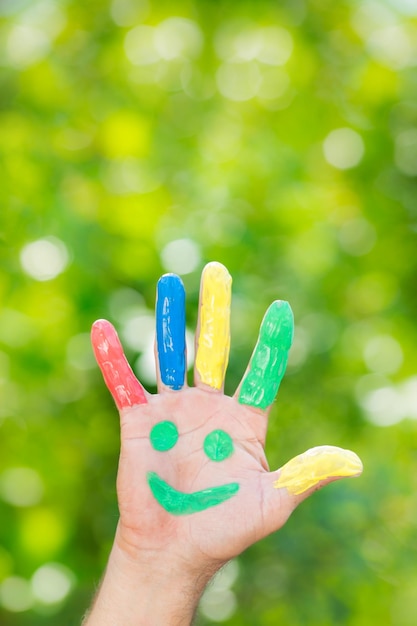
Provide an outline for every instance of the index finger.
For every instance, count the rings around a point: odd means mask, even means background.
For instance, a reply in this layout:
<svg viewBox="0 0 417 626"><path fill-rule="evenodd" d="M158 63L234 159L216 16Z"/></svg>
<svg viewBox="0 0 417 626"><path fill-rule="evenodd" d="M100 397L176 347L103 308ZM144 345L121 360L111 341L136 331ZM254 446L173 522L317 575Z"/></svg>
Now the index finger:
<svg viewBox="0 0 417 626"><path fill-rule="evenodd" d="M276 300L270 305L261 323L258 340L253 352L248 368L235 395L240 403L265 410L273 403L286 370L289 351L292 344L294 328L294 323L292 309L287 301Z"/></svg>

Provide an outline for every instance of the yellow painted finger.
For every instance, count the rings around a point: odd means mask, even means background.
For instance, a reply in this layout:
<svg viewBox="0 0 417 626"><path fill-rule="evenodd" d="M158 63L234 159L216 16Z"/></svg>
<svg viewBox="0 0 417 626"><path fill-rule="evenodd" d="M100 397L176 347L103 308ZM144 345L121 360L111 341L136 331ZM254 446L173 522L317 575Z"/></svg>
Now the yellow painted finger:
<svg viewBox="0 0 417 626"><path fill-rule="evenodd" d="M199 381L206 384L215 389L222 389L229 356L230 344L230 323L231 289L232 279L226 268L221 263L211 262L204 268L201 281L199 329L197 343L197 349L195 365L199 377Z"/></svg>
<svg viewBox="0 0 417 626"><path fill-rule="evenodd" d="M331 446L321 446L309 450L303 454L293 458L281 468L278 479L274 484L274 488L281 488L285 487L290 494L297 495L302 494L322 481L331 478L351 477L360 475L363 468L361 460L354 452Z"/></svg>

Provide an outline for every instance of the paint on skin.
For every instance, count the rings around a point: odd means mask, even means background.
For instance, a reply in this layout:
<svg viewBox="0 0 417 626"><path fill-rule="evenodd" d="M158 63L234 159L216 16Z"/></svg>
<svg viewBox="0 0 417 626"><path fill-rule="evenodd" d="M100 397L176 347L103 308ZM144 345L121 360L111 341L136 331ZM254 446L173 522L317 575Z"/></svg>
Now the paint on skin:
<svg viewBox="0 0 417 626"><path fill-rule="evenodd" d="M303 454L291 459L280 471L279 479L274 483L274 488L281 488L285 487L291 494L298 495L303 493L316 485L321 481L333 477L350 477L359 475L362 471L363 467L360 459L354 452L331 446L322 446L310 450Z"/></svg>
<svg viewBox="0 0 417 626"><path fill-rule="evenodd" d="M177 442L179 434L177 426L172 421L163 421L153 426L150 435L151 446L158 451L167 451L174 447Z"/></svg>
<svg viewBox="0 0 417 626"><path fill-rule="evenodd" d="M230 348L230 323L231 289L232 279L226 268L221 263L213 262L205 266L202 275L200 302L201 300L200 315L200 330L197 344L196 369L202 382L215 389L222 389Z"/></svg>
<svg viewBox="0 0 417 626"><path fill-rule="evenodd" d="M251 406L264 409L271 405L275 398L286 369L289 351L293 338L293 313L288 302L277 300L270 305L263 319L260 329L258 340L251 358L249 368L243 379L239 395L239 402Z"/></svg>
<svg viewBox="0 0 417 626"><path fill-rule="evenodd" d="M202 511L225 502L237 493L239 489L238 483L229 483L225 485L214 487L191 493L187 493L176 490L161 478L154 472L148 472L147 477L148 483L153 494L158 503L169 513L176 515L186 515Z"/></svg>
<svg viewBox="0 0 417 626"><path fill-rule="evenodd" d="M185 290L181 280L176 274L168 274L161 277L158 283L157 290L156 315L156 333L160 375L163 384L174 390L180 390L184 384L186 368L185 312Z"/></svg>
<svg viewBox="0 0 417 626"><path fill-rule="evenodd" d="M119 410L125 409L136 405L148 403L147 401L144 389L135 376L127 361L117 334L113 326L106 320L98 320L93 325L91 333L92 344L95 356L104 378L107 387L112 395Z"/></svg>
<svg viewBox="0 0 417 626"><path fill-rule="evenodd" d="M219 429L213 431L205 437L204 444L204 452L208 458L216 462L222 461L229 457L233 454L234 448L232 438L224 431Z"/></svg>

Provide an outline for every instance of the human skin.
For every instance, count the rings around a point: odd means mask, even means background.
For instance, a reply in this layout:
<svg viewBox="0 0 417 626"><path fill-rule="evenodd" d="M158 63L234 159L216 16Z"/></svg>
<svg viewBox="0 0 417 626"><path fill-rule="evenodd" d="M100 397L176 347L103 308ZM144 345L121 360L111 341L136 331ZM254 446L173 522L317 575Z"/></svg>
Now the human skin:
<svg viewBox="0 0 417 626"><path fill-rule="evenodd" d="M239 402L240 385L233 397L224 395L222 380L211 386L201 381L211 379L195 369L195 387L188 387L184 379L181 389L174 390L164 384L157 350L158 393L154 396L145 391L130 369L115 331L109 322L100 319L93 327L92 338L95 354L107 384L119 408L121 429L121 447L117 483L120 518L104 578L83 626L185 626L191 624L200 596L211 577L228 561L262 538L282 527L297 505L319 488L342 477L360 475L362 467L359 459L351 452L327 446L309 451L275 471L269 471L264 449L270 405L266 409ZM239 486L228 499L206 507L172 513L154 495L149 477L155 474L177 492L189 495L231 484ZM209 458L204 451L204 440L214 431L226 432L233 440L233 452L218 462ZM178 440L167 450L156 450L151 443L152 428L166 420L178 428ZM196 336L201 336L201 315ZM222 299L222 316L225 307Z"/></svg>

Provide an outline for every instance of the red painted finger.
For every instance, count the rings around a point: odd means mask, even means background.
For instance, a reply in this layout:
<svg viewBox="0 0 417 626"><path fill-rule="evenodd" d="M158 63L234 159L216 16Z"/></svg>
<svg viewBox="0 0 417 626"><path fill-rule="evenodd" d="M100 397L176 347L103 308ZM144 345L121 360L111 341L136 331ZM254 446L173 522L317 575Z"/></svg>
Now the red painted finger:
<svg viewBox="0 0 417 626"><path fill-rule="evenodd" d="M113 326L106 320L97 320L93 325L91 333L92 344L95 356L104 378L107 387L112 395L119 410L131 407L135 405L147 403L146 394L145 390L135 376L125 357L119 338Z"/></svg>

